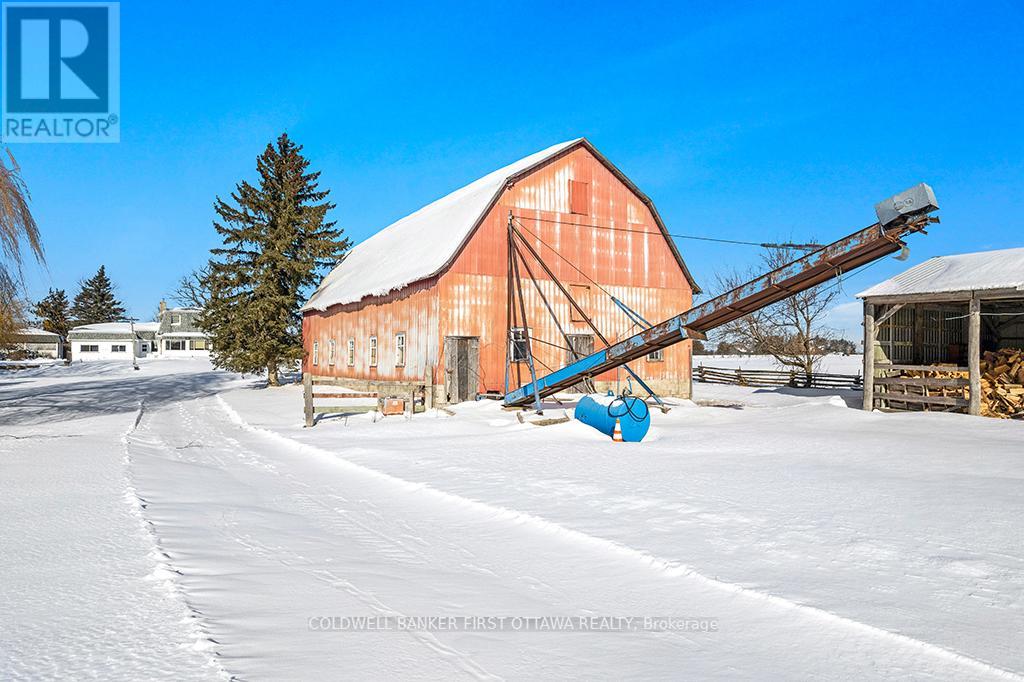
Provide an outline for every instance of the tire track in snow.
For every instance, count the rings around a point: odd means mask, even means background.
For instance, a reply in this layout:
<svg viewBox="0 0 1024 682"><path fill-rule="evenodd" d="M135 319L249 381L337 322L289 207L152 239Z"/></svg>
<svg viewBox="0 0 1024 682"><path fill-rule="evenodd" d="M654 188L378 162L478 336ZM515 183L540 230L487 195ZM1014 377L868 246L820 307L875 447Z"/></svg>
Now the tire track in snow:
<svg viewBox="0 0 1024 682"><path fill-rule="evenodd" d="M339 589L354 597L381 616L392 617L407 617L407 615L389 606L370 593L360 589L352 582L327 569L318 569L303 565L300 561L289 561L278 554L275 550L252 538L226 533L227 536L248 550L267 560L275 561L292 570L300 571L329 586L334 589ZM453 647L446 645L429 632L408 629L407 633L426 647L451 663L454 667L478 680L487 681L504 679L489 672L467 654Z"/></svg>
<svg viewBox="0 0 1024 682"><path fill-rule="evenodd" d="M491 504L434 488L426 483L410 481L348 460L334 452L294 440L271 430L251 425L218 394L217 402L232 422L247 431L328 460L354 473L388 483L408 494L421 495L442 503L466 508L492 519L497 519L515 525L530 525L550 535L616 554L667 577L691 579L724 592L794 611L819 620L872 636L895 645L906 647L1004 679L1024 680L1024 675L910 636L858 621L821 608L794 601L780 596L720 580L703 574L690 565L656 556L643 550L567 527L533 514Z"/></svg>
<svg viewBox="0 0 1024 682"><path fill-rule="evenodd" d="M132 437L140 425L145 413L145 402L141 399L133 422L122 435L121 439L125 472L125 501L130 506L132 515L137 518L145 533L153 545L150 555L156 567L149 579L161 581L164 587L178 598L185 609L194 641L190 648L206 656L209 667L214 669L217 676L227 680L236 679L222 667L218 652L214 649L218 643L211 635L208 628L202 619L202 615L189 600L182 586L176 579L181 573L173 564L170 556L163 548L159 534L155 525L146 515L147 502L139 493L135 485L132 470L133 461L131 451Z"/></svg>
<svg viewBox="0 0 1024 682"><path fill-rule="evenodd" d="M283 556L284 548L271 547L247 534L240 534L233 530L234 522L230 519L224 519L224 523L215 529L226 541L235 543L263 559L307 575L332 589L340 590L353 597L381 616L403 617L407 615L383 602L371 593L329 570L309 566L302 556ZM279 472L274 465L257 452L247 452L245 445L226 433L217 430L216 435L224 444L212 445L208 442L209 434L186 407L189 401L179 401L176 405L179 421L192 437L207 441L190 440L201 445L203 459L216 464L220 469L227 469L227 460L233 457L245 465L255 467L273 476L281 476L297 490L311 487L291 474ZM450 665L454 670L484 682L503 679L487 670L467 653L444 643L430 632L407 630L406 634ZM378 544L390 546L421 561L427 561L422 553L413 551L398 541L350 517L345 517L345 523L350 529L376 539ZM336 513L335 509L308 493L296 492L290 498L295 505L319 512ZM196 618L201 618L201 613L195 609L184 594L184 587L174 580L174 586ZM154 434L163 449L172 455L183 448L174 446ZM170 558L161 548L160 553L168 567L172 578L182 573L170 565ZM200 622L200 637L206 639L214 645L219 644ZM158 547L160 543L154 524L145 521ZM141 416L141 411L132 430L138 426ZM145 501L136 494L136 498L145 506Z"/></svg>

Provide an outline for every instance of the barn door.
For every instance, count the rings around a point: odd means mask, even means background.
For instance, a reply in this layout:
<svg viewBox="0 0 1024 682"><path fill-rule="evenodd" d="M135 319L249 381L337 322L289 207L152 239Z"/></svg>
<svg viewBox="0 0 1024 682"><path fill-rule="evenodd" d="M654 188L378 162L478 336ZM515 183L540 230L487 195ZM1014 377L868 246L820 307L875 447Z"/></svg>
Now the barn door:
<svg viewBox="0 0 1024 682"><path fill-rule="evenodd" d="M479 337L445 337L445 387L448 403L456 403L466 401L475 398L479 373Z"/></svg>
<svg viewBox="0 0 1024 682"><path fill-rule="evenodd" d="M587 356L594 352L594 335L567 335L571 347L576 353L566 350L566 365L579 358ZM593 392L593 386L590 379L586 379L570 387L569 391L575 393L589 393Z"/></svg>

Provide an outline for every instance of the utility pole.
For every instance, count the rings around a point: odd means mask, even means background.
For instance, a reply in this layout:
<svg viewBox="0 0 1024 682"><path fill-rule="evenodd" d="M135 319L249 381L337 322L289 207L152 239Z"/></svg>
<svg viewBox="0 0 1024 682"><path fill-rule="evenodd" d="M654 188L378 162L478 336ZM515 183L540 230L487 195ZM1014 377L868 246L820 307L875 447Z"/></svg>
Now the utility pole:
<svg viewBox="0 0 1024 682"><path fill-rule="evenodd" d="M134 322L138 321L138 318L124 318L130 325L131 347L131 357L133 368L136 371L140 369L137 362L136 349L136 338L134 328Z"/></svg>

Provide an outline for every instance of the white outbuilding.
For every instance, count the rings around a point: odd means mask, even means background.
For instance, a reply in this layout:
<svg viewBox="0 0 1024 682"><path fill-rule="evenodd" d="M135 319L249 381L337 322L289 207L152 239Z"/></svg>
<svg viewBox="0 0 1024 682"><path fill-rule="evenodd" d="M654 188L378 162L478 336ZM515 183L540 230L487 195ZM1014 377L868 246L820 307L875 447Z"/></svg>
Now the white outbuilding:
<svg viewBox="0 0 1024 682"><path fill-rule="evenodd" d="M69 335L72 361L129 359L133 357L205 357L209 356L210 344L208 335L197 327L197 319L202 311L197 308L168 308L161 302L158 322L115 322L85 325L73 328Z"/></svg>

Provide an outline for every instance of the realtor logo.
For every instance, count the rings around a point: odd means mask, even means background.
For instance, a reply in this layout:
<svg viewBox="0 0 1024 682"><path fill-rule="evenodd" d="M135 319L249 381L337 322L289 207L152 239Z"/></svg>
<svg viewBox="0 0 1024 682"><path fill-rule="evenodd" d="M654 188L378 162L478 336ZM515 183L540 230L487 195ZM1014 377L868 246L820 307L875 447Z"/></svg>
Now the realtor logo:
<svg viewBox="0 0 1024 682"><path fill-rule="evenodd" d="M3 26L3 67L2 138L5 143L26 142L116 142L120 140L119 55L119 3L60 3L6 2L2 4Z"/></svg>

